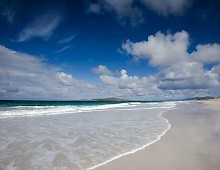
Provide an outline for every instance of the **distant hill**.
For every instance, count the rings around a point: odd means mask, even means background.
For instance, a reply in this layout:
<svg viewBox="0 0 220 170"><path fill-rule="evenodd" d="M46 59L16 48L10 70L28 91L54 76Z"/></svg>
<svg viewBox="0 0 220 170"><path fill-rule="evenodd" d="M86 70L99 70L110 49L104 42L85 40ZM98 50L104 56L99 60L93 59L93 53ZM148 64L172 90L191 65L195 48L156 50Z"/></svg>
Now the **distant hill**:
<svg viewBox="0 0 220 170"><path fill-rule="evenodd" d="M96 99L92 99L92 101L128 101L130 100L120 98L116 98L112 97L110 98L106 98Z"/></svg>
<svg viewBox="0 0 220 170"><path fill-rule="evenodd" d="M216 99L213 97L207 96L205 97L197 97L190 99L193 100L205 100ZM218 96L218 98L219 98L219 97Z"/></svg>

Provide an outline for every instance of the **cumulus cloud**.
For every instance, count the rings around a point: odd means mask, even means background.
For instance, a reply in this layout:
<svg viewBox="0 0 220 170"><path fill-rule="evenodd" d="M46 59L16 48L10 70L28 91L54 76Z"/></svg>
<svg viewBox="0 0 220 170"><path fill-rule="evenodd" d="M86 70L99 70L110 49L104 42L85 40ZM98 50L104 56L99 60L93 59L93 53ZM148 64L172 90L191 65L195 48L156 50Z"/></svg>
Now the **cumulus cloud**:
<svg viewBox="0 0 220 170"><path fill-rule="evenodd" d="M144 22L143 9L149 9L163 16L174 15L182 15L185 11L185 10L191 6L192 2L191 0L175 0L177 1L171 0L162 0L164 1L158 0L125 0L121 1L115 0L99 0L98 3L90 3L88 11L91 12L96 13L100 13L101 9L108 11L109 13L113 13L117 15L117 18L119 22L123 24L125 23L127 18L129 19L132 25L136 25L141 23ZM142 7L139 6L142 5Z"/></svg>
<svg viewBox="0 0 220 170"><path fill-rule="evenodd" d="M135 43L129 40L128 40L122 44L122 50L128 54L130 54L136 60L144 59L149 61L152 66L161 68L158 74L154 75L157 80L158 88L165 90L170 89L176 90L179 89L207 89L212 88L219 87L219 77L218 68L217 64L220 63L219 54L219 44L196 45L196 50L191 53L188 52L189 44L189 36L187 32L183 31L173 34L168 33L166 34L159 32L154 35L150 35L146 41L136 42ZM205 69L204 64L210 64L210 63L214 64L211 70Z"/></svg>
<svg viewBox="0 0 220 170"><path fill-rule="evenodd" d="M213 66L211 70L212 73L216 73L216 74L220 75L220 64L216 64L218 65Z"/></svg>
<svg viewBox="0 0 220 170"><path fill-rule="evenodd" d="M99 92L108 96L123 97L123 98L149 100L159 100L176 99L180 99L193 97L198 96L204 96L210 93L209 89L203 89L203 90L188 88L177 89L176 90L174 86L168 87L166 88L165 82L164 78L162 83L162 78L159 74L148 76L139 77L137 76L132 76L128 75L127 71L123 69L122 68L119 75L118 76L114 75L107 75L103 74L99 76L100 80L104 83L103 85L99 87Z"/></svg>
<svg viewBox="0 0 220 170"><path fill-rule="evenodd" d="M87 92L95 87L88 83L80 80L75 79L72 75L61 71L59 67L47 64L44 58L37 57L22 53L11 50L3 46L0 46L0 93L1 99L46 99L57 100L74 99L87 98L90 94Z"/></svg>
<svg viewBox="0 0 220 170"><path fill-rule="evenodd" d="M154 96L158 90L156 86L150 85L152 81L148 78L144 77L140 78L136 76L129 76L125 70L120 71L120 76L111 76L112 72L102 65L98 66L99 69L98 74L101 74L100 78L104 83L99 85L94 85L84 81L76 79L73 75L64 72L59 67L48 64L45 59L37 56L34 56L14 51L3 46L0 46L0 93L0 99L29 99L62 100L84 99L108 97L122 97L127 98L136 99L140 97L150 96Z"/></svg>
<svg viewBox="0 0 220 170"><path fill-rule="evenodd" d="M101 75L100 78L104 83L115 86L119 88L126 89L133 89L142 87L146 86L147 82L147 78L145 77L141 78L141 79L136 76L129 76L127 75L127 71L123 69L120 72L120 77L116 77L107 75Z"/></svg>
<svg viewBox="0 0 220 170"><path fill-rule="evenodd" d="M218 55L219 44L198 44L193 52L189 53L188 50L190 44L188 32L182 31L172 34L168 33L166 34L159 32L154 35L149 36L146 41L137 42L127 41L123 43L121 49L128 54L137 60L148 60L152 67L158 67L158 72L152 75L142 77L128 74L127 70L122 69L117 75L104 65L100 65L91 69L96 74L98 74L102 83L94 85L84 81L76 79L73 75L67 73L57 66L48 64L44 58L38 56L34 56L14 51L3 46L0 46L0 95L1 99L39 99L66 100L95 98L108 97L121 97L131 99L138 99L149 100L186 98L198 96L212 95L216 95L220 94L219 86L220 72L220 63ZM205 64L212 64L207 68Z"/></svg>
<svg viewBox="0 0 220 170"><path fill-rule="evenodd" d="M106 93L107 91L108 96L125 97L123 98L135 99L146 98L147 95L150 99L154 98L154 100L157 95L157 98L159 94L162 94L160 89L158 89L156 84L156 80L154 76L144 77L133 76L129 76L126 70L122 69L119 73L119 74L112 75L114 74L107 74L104 72L100 73L101 75L99 76L100 80L104 83L101 87L105 88L99 91Z"/></svg>
<svg viewBox="0 0 220 170"><path fill-rule="evenodd" d="M122 44L122 50L129 54L130 54L135 57L133 58L136 60L142 59L146 59L150 61L150 63L154 66L165 66L171 64L169 63L173 63L185 60L187 55L187 48L189 44L188 32L183 31L179 32L178 32L173 35L169 34L169 33L166 35L160 32L159 32L154 35L149 35L147 41L143 41L134 43L129 40L128 40Z"/></svg>
<svg viewBox="0 0 220 170"><path fill-rule="evenodd" d="M133 56L134 59L137 60L144 59L149 60L150 64L153 66L165 67L171 64L183 62L192 62L190 61L206 64L216 64L220 63L220 44L214 43L216 44L198 44L195 50L191 53L187 52L190 44L189 41L189 34L185 31L181 31L173 34L168 33L166 34L158 32L154 35L150 35L146 41L137 42L133 42L129 40L123 43L122 42L121 50Z"/></svg>
<svg viewBox="0 0 220 170"><path fill-rule="evenodd" d="M162 89L175 89L173 90L180 89L208 89L212 87L218 87L219 85L218 78L218 74L213 73L204 69L202 64L200 63L181 62L183 63L174 64L169 67L162 70L158 78L158 87Z"/></svg>
<svg viewBox="0 0 220 170"><path fill-rule="evenodd" d="M200 44L196 46L196 51L192 52L191 56L194 60L207 64L211 64L220 63L220 44L216 44L217 43L213 44L208 44L202 45Z"/></svg>
<svg viewBox="0 0 220 170"><path fill-rule="evenodd" d="M90 70L96 74L102 74L107 75L111 75L112 73L107 67L103 65L99 65L98 67L95 67Z"/></svg>
<svg viewBox="0 0 220 170"><path fill-rule="evenodd" d="M62 17L55 11L50 11L45 14L40 16L39 16L34 20L29 23L20 33L17 40L18 41L20 42L28 40L34 37L46 38L46 39L50 37L53 33L56 28L60 23L62 19Z"/></svg>

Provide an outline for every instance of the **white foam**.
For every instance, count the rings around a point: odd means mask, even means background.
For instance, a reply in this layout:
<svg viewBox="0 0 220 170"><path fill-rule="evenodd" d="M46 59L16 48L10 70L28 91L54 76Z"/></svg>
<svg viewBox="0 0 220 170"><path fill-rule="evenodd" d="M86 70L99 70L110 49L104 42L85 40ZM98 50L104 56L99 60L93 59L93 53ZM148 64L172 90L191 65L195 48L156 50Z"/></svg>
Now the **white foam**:
<svg viewBox="0 0 220 170"><path fill-rule="evenodd" d="M146 106L146 108L140 108L143 109L147 109L145 110L152 109L163 109L175 107L175 102L154 103L143 103L143 104L139 102L131 102L129 103L108 104L103 105L87 106L73 106L69 105L65 106L21 106L9 107L5 109L7 110L1 110L0 113L0 119L8 118L21 117L45 116L54 115L64 114L75 113L85 112L102 111L110 109L138 110L138 106L134 109L132 109L133 107L141 105Z"/></svg>
<svg viewBox="0 0 220 170"><path fill-rule="evenodd" d="M18 117L23 117L40 116L44 116L55 115L73 113L86 112L101 111L109 109L116 108L133 107L134 105L133 106L128 103L121 103L117 104L108 104L104 105L88 106L22 106L8 107L7 110L1 110L0 113L0 119Z"/></svg>
<svg viewBox="0 0 220 170"><path fill-rule="evenodd" d="M140 105L142 103L140 102L129 102L130 105Z"/></svg>
<svg viewBox="0 0 220 170"><path fill-rule="evenodd" d="M151 142L146 144L147 145L143 145L142 147L137 148L125 153L123 153L119 155L113 157L109 159L104 162L88 168L87 170L92 170L96 168L100 167L106 164L122 157L127 155L132 154L136 152L144 149L148 146L154 143L155 143L160 140L162 136L166 134L167 131L171 128L171 124L169 123L168 119L167 119L163 117L162 118L162 114L166 112L165 110L164 112L162 112L159 116L160 118L165 119L168 124L168 126L166 130L160 135L159 135L157 139Z"/></svg>

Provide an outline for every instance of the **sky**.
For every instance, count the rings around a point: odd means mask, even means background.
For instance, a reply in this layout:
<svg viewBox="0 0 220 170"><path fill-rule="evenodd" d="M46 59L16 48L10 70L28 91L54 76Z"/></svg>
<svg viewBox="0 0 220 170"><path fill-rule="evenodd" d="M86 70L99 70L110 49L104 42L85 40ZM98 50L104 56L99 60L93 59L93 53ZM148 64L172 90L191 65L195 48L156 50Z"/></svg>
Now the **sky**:
<svg viewBox="0 0 220 170"><path fill-rule="evenodd" d="M29 0L0 0L0 99L23 100L72 100L114 97L125 98L135 100L176 100L206 96L220 96L220 0L106 0Z"/></svg>

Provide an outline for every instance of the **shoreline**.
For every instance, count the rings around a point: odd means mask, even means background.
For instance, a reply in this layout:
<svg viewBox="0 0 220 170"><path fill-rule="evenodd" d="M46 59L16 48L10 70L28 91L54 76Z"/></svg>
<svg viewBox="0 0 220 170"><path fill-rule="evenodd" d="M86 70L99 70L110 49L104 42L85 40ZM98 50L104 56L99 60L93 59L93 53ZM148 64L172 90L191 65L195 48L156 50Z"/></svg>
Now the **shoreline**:
<svg viewBox="0 0 220 170"><path fill-rule="evenodd" d="M135 169L139 170L152 169L166 169L172 170L181 169L191 169L200 170L209 168L215 170L219 169L220 165L220 160L217 159L220 157L220 128L215 132L217 136L213 135L213 127L218 125L220 122L220 114L215 112L216 109L212 110L206 110L207 107L211 108L214 106L207 106L205 101L193 102L195 101L190 101L189 103L192 107L185 106L185 108L181 108L182 103L177 105L180 106L179 110L170 110L163 114L162 118L166 119L172 124L172 128L166 131L165 135L159 141L152 143L155 145L149 145L141 150L136 151L135 153L123 156L119 158L101 166L94 169L99 170L116 170L123 169L130 170ZM211 120L207 120L207 116L209 116ZM185 123L181 120L182 118L187 122ZM220 110L220 108L218 105L217 110ZM193 108L194 104L197 107Z"/></svg>
<svg viewBox="0 0 220 170"><path fill-rule="evenodd" d="M102 163L101 163L89 168L87 168L87 170L91 170L99 168L107 164L123 157L131 154L135 154L137 152L145 149L151 145L159 141L160 141L161 138L170 130L171 126L171 123L170 125L169 120L164 117L163 118L163 114L164 114L169 111L174 109L176 108L172 108L172 109L162 112L159 116L160 118L165 119L168 124L168 128L160 135L158 137L156 140L146 144L146 145L143 146L139 148L131 150L131 151L115 156Z"/></svg>

